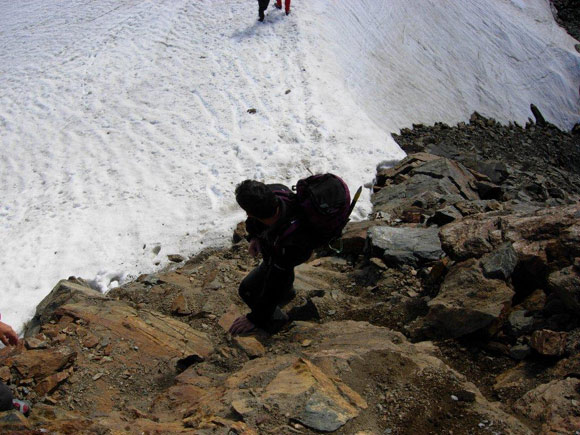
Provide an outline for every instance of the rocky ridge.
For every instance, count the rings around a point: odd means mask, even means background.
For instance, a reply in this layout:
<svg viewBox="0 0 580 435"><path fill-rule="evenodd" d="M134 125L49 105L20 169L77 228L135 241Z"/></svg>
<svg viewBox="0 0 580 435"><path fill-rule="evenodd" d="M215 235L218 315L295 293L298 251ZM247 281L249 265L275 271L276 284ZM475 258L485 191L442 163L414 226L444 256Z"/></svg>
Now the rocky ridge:
<svg viewBox="0 0 580 435"><path fill-rule="evenodd" d="M231 249L206 251L157 274L143 276L103 296L75 277L60 282L41 304L27 328L23 345L0 350L0 378L20 397L33 401L33 412L27 420L16 412L0 413L0 431L16 433L100 433L293 434L297 433L378 434L417 433L574 433L580 430L580 243L579 166L572 164L580 149L578 130L566 134L543 122L530 122L526 127L502 126L474 113L469 124L420 126L404 131L396 138L410 156L393 167L378 165L373 197L374 213L368 221L350 223L345 231L341 256L322 250L297 269L295 286L299 296L285 308L293 321L276 336L259 333L234 338L226 332L233 319L246 309L237 295L237 284L258 262L248 256L243 225L238 226ZM547 141L564 150L570 158L560 159L538 152Z"/></svg>

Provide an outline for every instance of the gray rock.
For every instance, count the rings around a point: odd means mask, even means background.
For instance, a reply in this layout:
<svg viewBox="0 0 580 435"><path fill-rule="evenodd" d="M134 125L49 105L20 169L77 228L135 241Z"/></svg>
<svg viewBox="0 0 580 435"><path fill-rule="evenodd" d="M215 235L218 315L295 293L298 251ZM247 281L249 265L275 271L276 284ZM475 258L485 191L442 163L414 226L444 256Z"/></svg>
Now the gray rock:
<svg viewBox="0 0 580 435"><path fill-rule="evenodd" d="M433 216L427 220L427 225L434 224L438 226L442 226L452 222L457 219L460 219L462 216L458 209L453 206L448 206L438 210L437 210Z"/></svg>
<svg viewBox="0 0 580 435"><path fill-rule="evenodd" d="M515 310L508 316L508 322L513 332L514 332L518 335L524 334L531 331L534 321L533 317L526 317L527 311L523 310Z"/></svg>
<svg viewBox="0 0 580 435"><path fill-rule="evenodd" d="M510 174L510 170L506 164L502 162L490 160L485 161L477 161L472 167L479 172L489 177L492 182L496 184L500 184L508 178Z"/></svg>
<svg viewBox="0 0 580 435"><path fill-rule="evenodd" d="M387 265L392 264L398 265L405 264L415 266L419 266L423 264L436 261L442 257L443 253L439 239L437 228L417 228L377 226L370 229L368 237L371 256L381 256Z"/></svg>
<svg viewBox="0 0 580 435"><path fill-rule="evenodd" d="M524 359L531 354L531 350L530 346L523 344L519 344L521 345L516 345L511 347L510 352L510 357L516 360L520 361Z"/></svg>
<svg viewBox="0 0 580 435"><path fill-rule="evenodd" d="M184 261L185 261L185 257L181 256L183 255L175 254L171 254L167 256L169 261L171 262L180 263Z"/></svg>
<svg viewBox="0 0 580 435"><path fill-rule="evenodd" d="M484 274L487 278L494 278L506 280L511 276L517 264L518 260L517 255L511 243L508 242L503 244L493 251L482 258L481 263Z"/></svg>
<svg viewBox="0 0 580 435"><path fill-rule="evenodd" d="M377 174L377 180L384 185L372 198L375 213L379 212L396 218L404 211L413 206L420 207L430 216L437 210L462 200L478 200L479 196L472 187L476 181L470 171L457 162L423 153L410 155L397 166Z"/></svg>
<svg viewBox="0 0 580 435"><path fill-rule="evenodd" d="M314 430L325 432L333 432L348 422L349 418L329 397L315 392L309 399L304 409L297 419L298 421Z"/></svg>

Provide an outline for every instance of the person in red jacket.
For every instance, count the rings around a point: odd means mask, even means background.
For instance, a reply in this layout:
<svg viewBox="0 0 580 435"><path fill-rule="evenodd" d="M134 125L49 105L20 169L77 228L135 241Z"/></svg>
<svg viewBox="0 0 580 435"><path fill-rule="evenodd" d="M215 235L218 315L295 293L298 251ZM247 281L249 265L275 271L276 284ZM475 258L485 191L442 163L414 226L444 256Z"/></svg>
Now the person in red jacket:
<svg viewBox="0 0 580 435"><path fill-rule="evenodd" d="M22 400L14 399L11 390L4 384L0 381L0 412L15 409L20 411L27 416L30 410L30 406L28 402ZM18 336L12 327L5 323L0 321L0 341L6 346L13 345L17 345L19 340Z"/></svg>
<svg viewBox="0 0 580 435"><path fill-rule="evenodd" d="M291 0L285 0L285 11L286 15L289 15L290 11L290 8ZM277 0L277 1L275 5L276 8L281 9L282 7L282 0Z"/></svg>
<svg viewBox="0 0 580 435"><path fill-rule="evenodd" d="M270 0L258 0L259 6L259 21L262 23L265 17L264 13L267 9L270 2ZM290 6L291 0L285 0L285 9L286 15L289 15L290 11ZM277 0L275 4L275 8L281 9L282 7L282 0Z"/></svg>

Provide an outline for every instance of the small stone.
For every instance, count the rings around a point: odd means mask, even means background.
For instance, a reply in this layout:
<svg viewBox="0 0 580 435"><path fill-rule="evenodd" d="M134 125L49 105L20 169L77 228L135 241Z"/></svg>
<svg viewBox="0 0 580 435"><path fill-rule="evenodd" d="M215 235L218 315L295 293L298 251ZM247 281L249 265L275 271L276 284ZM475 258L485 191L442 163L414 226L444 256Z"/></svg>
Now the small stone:
<svg viewBox="0 0 580 435"><path fill-rule="evenodd" d="M247 110L247 113L252 114L254 114L258 111L254 108L251 108Z"/></svg>
<svg viewBox="0 0 580 435"><path fill-rule="evenodd" d="M1 366L3 367L0 367L0 381L1 379L4 383L8 383L10 381L11 377L11 373L9 368L5 366Z"/></svg>
<svg viewBox="0 0 580 435"><path fill-rule="evenodd" d="M25 340L25 345L27 349L44 349L48 347L48 344L46 340L41 340L37 338L29 338Z"/></svg>
<svg viewBox="0 0 580 435"><path fill-rule="evenodd" d="M289 89L285 91L285 93L286 95L290 93L292 91Z"/></svg>
<svg viewBox="0 0 580 435"><path fill-rule="evenodd" d="M268 421L268 416L264 415L259 415L261 416L256 417L255 421L257 426L259 426L263 424Z"/></svg>
<svg viewBox="0 0 580 435"><path fill-rule="evenodd" d="M48 396L47 395L44 399L44 403L46 403L50 405L55 405L59 402L52 397Z"/></svg>
<svg viewBox="0 0 580 435"><path fill-rule="evenodd" d="M171 311L173 314L182 315L186 315L191 314L191 312L188 307L187 301L185 297L182 293L179 293L175 298L172 303Z"/></svg>
<svg viewBox="0 0 580 435"><path fill-rule="evenodd" d="M176 263L180 263L184 261L185 261L185 257L182 256L177 254L172 254L167 256L169 261Z"/></svg>
<svg viewBox="0 0 580 435"><path fill-rule="evenodd" d="M374 257L370 259L370 262L377 267L382 270L386 270L387 268L383 260L382 260L378 258Z"/></svg>
<svg viewBox="0 0 580 435"><path fill-rule="evenodd" d="M243 336L237 336L234 340L239 347L251 358L255 358L265 355L266 351L262 344L254 337L250 336L245 337Z"/></svg>
<svg viewBox="0 0 580 435"><path fill-rule="evenodd" d="M451 395L451 399L454 401L458 401L459 399L457 396L453 395Z"/></svg>
<svg viewBox="0 0 580 435"><path fill-rule="evenodd" d="M306 339L302 341L301 346L303 347L307 347L311 345L312 341L313 340L307 339Z"/></svg>
<svg viewBox="0 0 580 435"><path fill-rule="evenodd" d="M83 341L83 345L88 348L92 348L96 347L99 343L99 338L94 335L89 333L85 338Z"/></svg>
<svg viewBox="0 0 580 435"><path fill-rule="evenodd" d="M516 345L512 346L509 352L510 357L514 359L519 361L523 360L528 356L531 354L531 347L525 344L519 344L521 345Z"/></svg>
<svg viewBox="0 0 580 435"><path fill-rule="evenodd" d="M95 381L102 377L103 375L103 373L98 373L92 377L92 380Z"/></svg>

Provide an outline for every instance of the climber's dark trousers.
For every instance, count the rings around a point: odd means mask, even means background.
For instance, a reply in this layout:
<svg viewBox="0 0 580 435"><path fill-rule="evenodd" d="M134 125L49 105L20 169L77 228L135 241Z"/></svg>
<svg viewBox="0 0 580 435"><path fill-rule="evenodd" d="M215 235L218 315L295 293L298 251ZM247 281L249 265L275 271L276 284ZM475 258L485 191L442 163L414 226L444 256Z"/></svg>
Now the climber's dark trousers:
<svg viewBox="0 0 580 435"><path fill-rule="evenodd" d="M249 306L252 311L248 317L251 320L261 327L266 326L275 310L277 305L282 305L290 300L294 295L293 284L295 276L293 268L285 270L272 265L268 266L264 260L260 265L250 272L244 279L240 285L239 290L239 294L243 301Z"/></svg>
<svg viewBox="0 0 580 435"><path fill-rule="evenodd" d="M264 16L264 11L266 11L268 7L270 0L258 0L259 6L259 14L260 18L263 18Z"/></svg>
<svg viewBox="0 0 580 435"><path fill-rule="evenodd" d="M6 385L1 382L0 383L0 412L10 410L14 408L12 401L13 401L13 396L11 391Z"/></svg>

